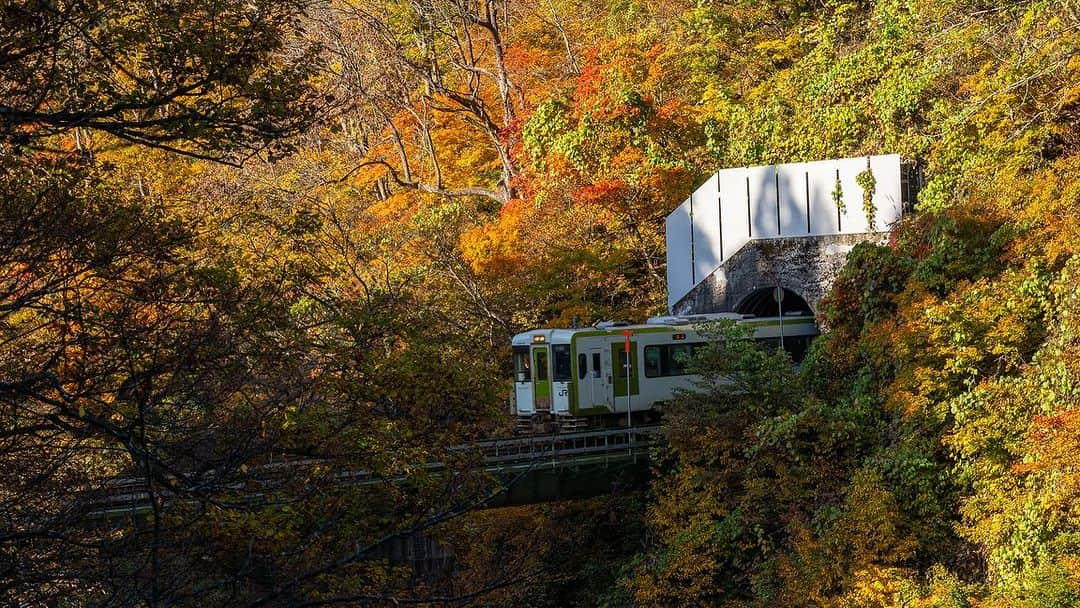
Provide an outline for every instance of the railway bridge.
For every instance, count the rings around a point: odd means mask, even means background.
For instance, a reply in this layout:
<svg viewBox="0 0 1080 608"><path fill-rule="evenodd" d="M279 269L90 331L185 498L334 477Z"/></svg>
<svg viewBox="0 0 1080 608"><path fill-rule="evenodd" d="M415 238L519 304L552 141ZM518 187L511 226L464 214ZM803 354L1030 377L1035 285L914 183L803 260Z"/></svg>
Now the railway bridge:
<svg viewBox="0 0 1080 608"><path fill-rule="evenodd" d="M566 499L585 498L643 486L648 481L650 452L660 437L659 424L631 428L601 429L569 433L523 436L482 440L453 447L450 451L476 456L473 461L499 485L491 499L484 502L482 508L508 507ZM436 577L451 570L455 561L453 553L421 530L391 534L371 550L366 559L384 559L393 564L411 567L414 579ZM145 479L120 477L99 490L83 497L79 502L87 518L109 525L118 521L136 521L153 510L155 497L147 491ZM313 464L307 460L266 465L271 471L255 468L249 472L253 478L294 473ZM381 484L388 480L366 471L344 471L337 475L341 486ZM428 461L420 466L437 475L450 469L445 463ZM158 492L157 498L167 500L191 500Z"/></svg>
<svg viewBox="0 0 1080 608"><path fill-rule="evenodd" d="M563 499L592 497L618 489L643 485L647 481L650 452L659 437L660 425L650 425L631 428L604 429L488 440L469 445L465 449L483 451L485 470L496 475L503 484L504 491L487 503L487 507L515 506Z"/></svg>
<svg viewBox="0 0 1080 608"><path fill-rule="evenodd" d="M556 500L597 496L622 487L640 486L647 481L650 451L656 444L660 434L660 425L487 439L452 447L449 451L475 456L476 465L500 484L492 498L482 505L486 508L516 506ZM154 498L146 488L146 479L120 477L109 482L102 488L83 497L82 506L89 517L102 519L122 518L151 512ZM344 471L336 474L341 486L381 484L387 480L368 471ZM252 477L288 474L290 467L298 471L314 463L305 460L272 464L254 468L250 473ZM444 462L426 462L417 465L435 475L450 469ZM160 498L184 500L158 491Z"/></svg>

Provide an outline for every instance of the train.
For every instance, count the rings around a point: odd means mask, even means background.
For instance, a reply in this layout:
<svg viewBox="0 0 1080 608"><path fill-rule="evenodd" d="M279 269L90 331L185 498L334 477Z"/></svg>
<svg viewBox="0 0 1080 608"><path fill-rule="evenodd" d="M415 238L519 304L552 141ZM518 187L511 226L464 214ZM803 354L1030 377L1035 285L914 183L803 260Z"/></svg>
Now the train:
<svg viewBox="0 0 1080 608"><path fill-rule="evenodd" d="M762 317L732 313L717 313L704 315L651 317L643 325L620 322L602 322L587 328L537 329L516 334L512 339L514 385L511 402L518 432L556 432L597 427L656 422L665 403L670 400L677 389L691 388L696 377L689 372L688 365L696 350L709 342L701 329L703 323L726 320L749 327L754 340L773 348L783 346L797 363L801 360L811 341L819 332L813 314L797 313L780 317Z"/></svg>

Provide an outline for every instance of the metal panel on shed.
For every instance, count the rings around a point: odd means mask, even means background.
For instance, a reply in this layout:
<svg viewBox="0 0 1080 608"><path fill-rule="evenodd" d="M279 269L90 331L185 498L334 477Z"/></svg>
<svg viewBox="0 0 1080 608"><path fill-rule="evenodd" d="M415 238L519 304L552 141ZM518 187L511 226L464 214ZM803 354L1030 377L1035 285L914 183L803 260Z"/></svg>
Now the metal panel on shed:
<svg viewBox="0 0 1080 608"><path fill-rule="evenodd" d="M688 199L667 217L666 224L668 301L670 308L691 290L696 283L693 270L692 253L692 226L691 209L692 199Z"/></svg>
<svg viewBox="0 0 1080 608"><path fill-rule="evenodd" d="M837 166L839 170L843 201L845 209L842 215L842 232L846 234L861 233L869 231L869 223L863 210L862 195L863 191L856 181L857 175L868 168L868 157L854 158L837 160Z"/></svg>
<svg viewBox="0 0 1080 608"><path fill-rule="evenodd" d="M801 163L793 163L776 166L780 216L780 231L783 236L804 236L809 233L808 218L807 189L807 180L806 165Z"/></svg>
<svg viewBox="0 0 1080 608"><path fill-rule="evenodd" d="M695 278L696 282L700 282L713 273L722 263L722 240L717 176L714 174L693 193L693 234Z"/></svg>
<svg viewBox="0 0 1080 608"><path fill-rule="evenodd" d="M747 172L750 188L751 216L751 239L766 238L779 236L779 219L777 213L776 184L776 168L772 166L748 167Z"/></svg>
<svg viewBox="0 0 1080 608"><path fill-rule="evenodd" d="M835 188L837 176L837 169L835 161L818 161L804 165L809 180L811 235L828 235L837 234L840 229L840 224L838 211L832 195Z"/></svg>
<svg viewBox="0 0 1080 608"><path fill-rule="evenodd" d="M903 211L901 161L899 154L870 157L870 166L876 182L873 202L876 210L876 214L873 229L879 231L890 230L900 219Z"/></svg>
<svg viewBox="0 0 1080 608"><path fill-rule="evenodd" d="M745 168L724 169L717 174L721 207L722 232L724 252L723 256L725 260L729 259L750 240L749 232L752 215L749 210L747 185Z"/></svg>

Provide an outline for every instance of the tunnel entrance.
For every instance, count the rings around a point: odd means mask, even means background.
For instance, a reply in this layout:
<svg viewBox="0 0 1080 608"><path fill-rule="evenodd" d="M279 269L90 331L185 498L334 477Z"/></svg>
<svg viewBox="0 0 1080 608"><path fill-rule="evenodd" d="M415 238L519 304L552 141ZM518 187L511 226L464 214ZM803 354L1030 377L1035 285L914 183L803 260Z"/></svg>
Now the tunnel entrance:
<svg viewBox="0 0 1080 608"><path fill-rule="evenodd" d="M776 287L766 287L755 290L744 298L736 308L735 312L746 315L752 315L760 317L774 317L779 316L781 309L784 316L795 316L814 315L813 311L804 299L795 292L784 287L782 301L778 303L776 296Z"/></svg>

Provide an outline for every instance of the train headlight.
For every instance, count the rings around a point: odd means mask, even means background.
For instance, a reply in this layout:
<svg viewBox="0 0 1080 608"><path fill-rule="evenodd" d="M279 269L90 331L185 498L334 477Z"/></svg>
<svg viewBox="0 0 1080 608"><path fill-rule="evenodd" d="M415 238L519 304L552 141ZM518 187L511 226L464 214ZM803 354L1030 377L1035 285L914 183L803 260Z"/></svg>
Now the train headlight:
<svg viewBox="0 0 1080 608"><path fill-rule="evenodd" d="M543 335L535 335L532 337L532 341L534 344L539 343L545 343L547 338Z"/></svg>

